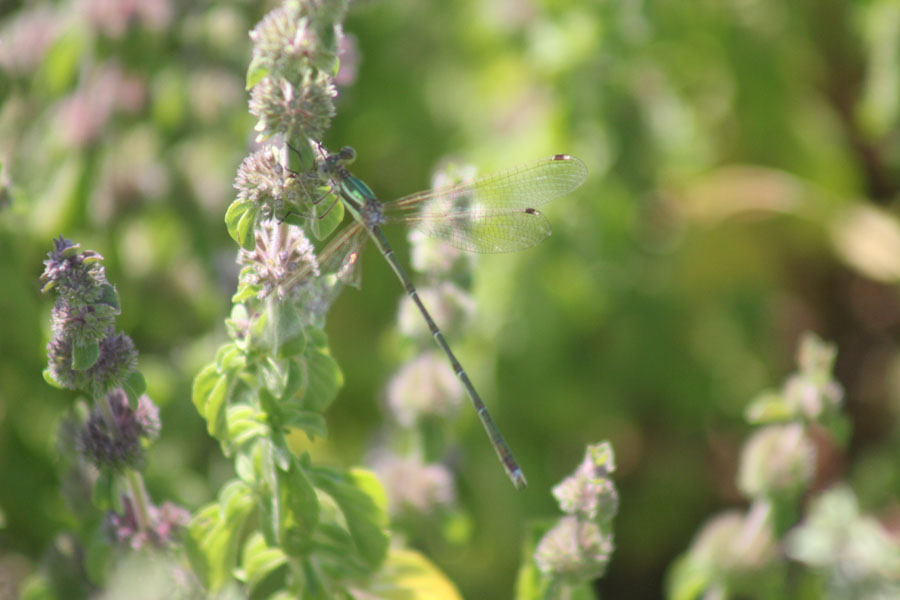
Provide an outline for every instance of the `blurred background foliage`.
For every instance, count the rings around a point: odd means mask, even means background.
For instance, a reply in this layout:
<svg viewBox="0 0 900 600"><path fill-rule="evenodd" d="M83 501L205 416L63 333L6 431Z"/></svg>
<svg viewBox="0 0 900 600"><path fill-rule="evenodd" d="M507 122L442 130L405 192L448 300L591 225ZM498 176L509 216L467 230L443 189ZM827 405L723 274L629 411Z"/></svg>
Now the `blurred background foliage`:
<svg viewBox="0 0 900 600"><path fill-rule="evenodd" d="M580 191L546 208L555 234L538 248L513 255L479 258L475 284L478 324L454 343L529 477L528 490L516 494L498 466L474 414L464 413L456 425L459 502L465 526L442 532L421 528L411 543L425 551L470 598L510 597L526 520L556 513L548 488L570 471L590 442L608 438L616 451L621 501L614 559L596 589L608 597L657 598L667 568L713 511L742 502L734 478L738 449L748 430L740 415L751 398L790 372L799 333L809 329L838 344L836 376L846 388L853 431L847 453L821 457L815 491L843 477L855 488L861 506L896 532L900 526L897 418L900 407L900 223L896 206L900 189L900 3L894 0L807 0L645 1L471 0L423 3L386 0L354 2L345 29L355 39L344 60L337 116L325 139L330 148L353 144L360 156L353 170L385 200L427 187L431 170L448 155L487 171L562 151L578 155L592 173ZM59 494L54 443L56 424L73 397L42 382L50 300L39 296L38 276L52 237L61 234L101 253L124 306L118 325L136 341L152 398L163 408L163 436L151 452L146 476L153 496L195 508L213 496L230 468L190 403L190 380L224 338L223 321L236 280L235 247L222 224L234 174L253 136L242 80L250 56L247 32L274 3L77 0L0 2L0 307L0 571L8 581L30 571L70 518ZM346 290L328 316L330 342L347 381L329 416L330 438L317 449L322 460L348 465L364 461L382 422L383 385L402 357L402 342L394 331L399 285L376 252L367 253L364 291Z"/></svg>

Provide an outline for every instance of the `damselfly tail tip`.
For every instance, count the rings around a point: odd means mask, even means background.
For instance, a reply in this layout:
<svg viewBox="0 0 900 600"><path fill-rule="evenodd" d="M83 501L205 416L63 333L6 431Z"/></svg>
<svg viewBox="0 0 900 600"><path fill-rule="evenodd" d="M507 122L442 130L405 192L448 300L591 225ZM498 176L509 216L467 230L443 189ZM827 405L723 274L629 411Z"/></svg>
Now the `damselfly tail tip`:
<svg viewBox="0 0 900 600"><path fill-rule="evenodd" d="M521 470L517 468L515 470L508 473L511 480L515 488L519 490L523 489L528 485L525 477Z"/></svg>

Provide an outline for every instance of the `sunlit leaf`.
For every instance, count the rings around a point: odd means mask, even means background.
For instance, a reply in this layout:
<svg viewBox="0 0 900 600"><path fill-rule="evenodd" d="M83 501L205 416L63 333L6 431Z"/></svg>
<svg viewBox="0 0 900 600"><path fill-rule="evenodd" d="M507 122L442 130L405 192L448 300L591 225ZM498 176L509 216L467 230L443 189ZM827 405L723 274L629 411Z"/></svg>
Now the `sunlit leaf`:
<svg viewBox="0 0 900 600"><path fill-rule="evenodd" d="M377 503L375 498L362 489L357 481L368 486L374 478L363 478L357 475L352 479L335 471L322 468L317 468L312 471L312 479L316 487L321 489L331 496L339 506L360 556L372 567L376 567L383 561L388 546L389 538L386 532L387 516ZM377 500L381 499L382 492Z"/></svg>
<svg viewBox="0 0 900 600"><path fill-rule="evenodd" d="M413 550L398 548L391 548L384 563L371 581L367 583L365 589L383 600L461 600L462 597L452 582L432 563L423 555Z"/></svg>
<svg viewBox="0 0 900 600"><path fill-rule="evenodd" d="M303 398L303 405L308 410L319 412L324 411L334 399L343 384L343 376L337 364L328 352L317 350L307 351L306 361L308 378L306 392Z"/></svg>
<svg viewBox="0 0 900 600"><path fill-rule="evenodd" d="M269 71L264 65L264 56L260 55L254 55L249 66L246 77L245 89L248 91L258 84L262 79L268 75Z"/></svg>
<svg viewBox="0 0 900 600"><path fill-rule="evenodd" d="M277 548L272 548L267 545L262 535L258 532L251 535L244 545L241 562L244 574L244 579L251 589L273 571L286 563L287 558L283 552Z"/></svg>
<svg viewBox="0 0 900 600"><path fill-rule="evenodd" d="M219 502L208 505L199 511L188 526L185 543L188 555L195 572L209 589L216 591L228 582L236 565L236 560L244 522L251 513L253 503L250 491L242 482L232 482L220 493Z"/></svg>

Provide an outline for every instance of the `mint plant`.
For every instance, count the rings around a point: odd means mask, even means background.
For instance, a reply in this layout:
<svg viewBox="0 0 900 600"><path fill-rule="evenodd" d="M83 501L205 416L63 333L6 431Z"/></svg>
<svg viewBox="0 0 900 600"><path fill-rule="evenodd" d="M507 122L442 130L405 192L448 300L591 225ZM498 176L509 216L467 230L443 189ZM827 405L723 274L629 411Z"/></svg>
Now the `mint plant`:
<svg viewBox="0 0 900 600"><path fill-rule="evenodd" d="M697 535L689 550L670 568L668 596L676 599L740 597L790 598L805 597L846 598L890 598L900 593L900 550L884 528L874 518L861 514L852 490L841 482L809 499L816 476L817 457L821 448L846 444L849 434L848 422L842 413L844 391L832 374L837 348L808 333L801 341L797 357L799 371L789 377L780 389L762 393L748 406L746 419L759 427L744 445L736 483L748 501L747 509L731 509L710 519Z"/></svg>
<svg viewBox="0 0 900 600"><path fill-rule="evenodd" d="M153 507L132 471L141 463L141 441L159 433L147 402L125 399L140 396L143 381L133 376L136 356L126 336L109 334L109 321L119 304L100 273L88 270L84 279L97 281L97 292L86 299L89 310L66 320L79 328L52 348L50 372L54 381L72 381L95 397L107 394L106 410L85 420L84 453L111 473L104 490L114 511L109 526L134 549L149 542L175 550L162 575L187 584L176 591L179 596L340 598L444 590L445 597L457 597L452 585L419 554L396 546L389 549L388 496L372 472L359 468L343 469L318 464L292 441L297 431L314 440L328 435L324 415L343 383L341 371L329 352L324 317L358 255L320 254L317 242L330 236L343 219L344 205L332 189L334 160L350 161L350 150L329 154L320 141L333 115L346 1L289 1L267 15L249 34L255 47L247 78L251 113L257 118L255 148L243 161L235 178L236 198L224 214L227 230L238 245L239 280L226 328L229 339L193 380L192 399L210 434L234 464L236 476L223 485L215 500L197 510L180 537L176 535L187 521L184 511ZM407 433L406 460L427 475L426 503L451 503L454 494L448 469L439 463L448 443L432 420L453 410L463 391L451 368L433 352L425 353L392 382L392 408ZM436 252L425 239L414 242L414 265L433 277L421 294L442 311L463 321L470 311L468 259L455 252ZM542 162L575 168L569 188L579 185L586 175L583 164L566 154ZM411 322L401 310L401 326L414 339L437 334ZM392 498L416 506L398 485ZM434 385L432 394L421 394L416 381ZM118 472L134 493L123 496ZM62 258L71 255L70 243L56 249ZM547 228L526 230L538 238L549 233ZM129 571L127 554L118 562L122 573ZM85 252L82 264L93 265L97 257ZM191 570L176 554L183 547ZM110 590L124 589L110 579ZM516 466L517 482L525 480ZM521 215L538 215L530 208Z"/></svg>
<svg viewBox="0 0 900 600"><path fill-rule="evenodd" d="M607 441L588 446L582 461L573 473L553 488L553 493L564 516L551 524L537 524L533 527L518 580L516 598L520 600L570 600L594 597L590 585L593 580L603 576L614 551L613 520L618 510L619 496L611 476L615 469L615 459L612 447Z"/></svg>
<svg viewBox="0 0 900 600"><path fill-rule="evenodd" d="M50 385L83 393L88 402L79 402L60 428L59 451L70 472L63 490L71 509L81 520L79 529L71 532L79 550L70 558L68 567L77 571L85 568L87 576L68 585L59 580L60 561L40 578L33 578L23 593L27 598L85 595L91 585L103 585L117 549L169 553L178 547L181 530L190 517L186 510L168 502L156 506L147 491L141 473L145 463L145 448L159 436L161 428L158 409L146 393L144 378L137 369L137 350L128 335L115 331L115 321L120 312L119 298L114 286L107 281L101 255L91 250L81 251L79 245L60 236L44 262L43 291L57 294L51 314L52 336L47 346L48 366L43 374ZM170 571L165 577L173 596L197 591L191 576L174 577ZM90 487L92 504L80 500L79 491Z"/></svg>
<svg viewBox="0 0 900 600"><path fill-rule="evenodd" d="M265 17L250 34L255 49L247 81L251 90L250 110L257 118L258 143L265 144L242 163L235 184L239 195L225 215L229 232L241 247L239 262L243 265L232 312L226 324L230 340L194 380L193 399L210 432L234 461L237 477L222 488L218 501L201 509L190 524L189 555L204 584L215 594L240 583L249 591L273 585L294 597L329 598L347 596L380 568L388 549L384 492L372 473L361 469L342 470L314 464L306 452L295 452L287 438L296 429L314 439L327 433L323 413L334 399L342 383L342 376L328 349L323 316L333 298L335 282L319 269L311 242L299 224L306 225L316 239L329 235L343 215L314 164L323 155L318 140L334 114L335 78L345 2L317 2L288 2ZM307 279L290 278L304 267L310 271Z"/></svg>

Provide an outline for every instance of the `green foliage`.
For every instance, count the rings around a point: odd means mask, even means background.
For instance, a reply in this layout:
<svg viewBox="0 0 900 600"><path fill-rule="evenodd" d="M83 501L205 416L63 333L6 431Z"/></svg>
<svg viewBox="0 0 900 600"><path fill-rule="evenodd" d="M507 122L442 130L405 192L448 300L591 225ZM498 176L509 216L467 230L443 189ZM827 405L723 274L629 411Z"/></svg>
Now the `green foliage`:
<svg viewBox="0 0 900 600"><path fill-rule="evenodd" d="M95 364L100 354L99 342L96 340L88 340L81 343L75 342L72 349L72 362L71 366L73 370L80 371L87 370Z"/></svg>
<svg viewBox="0 0 900 600"><path fill-rule="evenodd" d="M249 249L253 249L255 242L253 235L254 231L253 229L259 215L259 208L249 201L235 201L228 207L225 217L225 222L230 236L244 248Z"/></svg>
<svg viewBox="0 0 900 600"><path fill-rule="evenodd" d="M335 117L325 135L329 148L352 143L360 155L353 169L384 200L424 188L435 165L451 154L485 173L555 152L577 154L589 168L590 178L577 194L546 207L554 234L536 250L481 260L472 275L475 322L451 340L529 476L527 492L512 493L474 416L436 428L458 486L454 512L424 519L406 536L472 598L509 598L519 564L525 515L550 515L557 509L547 491L593 439L609 439L617 453L622 504L616 523L616 554L598 588L604 597L657 598L664 575L715 507L736 503L736 457L747 435L746 402L789 370L800 331L812 329L841 347L834 368L849 398L842 435L824 422L834 441L812 486L825 486L835 469L852 485L861 514L889 518L899 493L897 405L898 158L897 9L895 0L788 2L492 2L414 3L353 3L344 30L356 40L344 58ZM198 508L217 496L230 471L189 400L193 378L215 356L217 373L241 373L242 348L216 353L235 283L233 230L240 220L221 224L255 118L248 115L246 90L276 70L253 57L247 33L264 15L259 3L153 2L137 12L89 12L65 0L53 3L11 3L0 11L0 274L4 320L0 326L0 464L5 562L34 573L45 559L64 582L71 571L43 554L82 514L60 500L61 459L49 440L72 395L44 383L47 303L35 281L50 238L60 233L100 252L125 310L116 327L132 336L165 428L145 471L149 492ZM365 292L345 291L328 315L329 356L339 365L343 384L325 416L297 401L278 421L305 432L287 443L317 464L360 464L379 439L379 390L396 364L410 355L409 343L394 331L398 286L377 256L367 256ZM236 379L237 404L224 408L224 436L241 449L266 433L268 412L245 401L245 383ZM772 404L754 403L754 426L782 423L795 413L780 391ZM251 580L242 557L241 583L281 588L288 567L261 568ZM287 151L286 164L298 174L312 167L315 150L291 141L305 160ZM302 226L314 209L286 199L284 222ZM263 289L241 277L234 303L249 302ZM308 386L299 362L281 384ZM409 563L388 554L383 570L404 573ZM821 596L820 581L804 586L807 597ZM385 232L404 259L399 233Z"/></svg>

